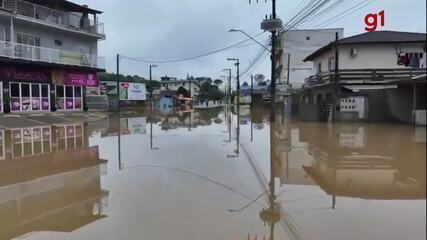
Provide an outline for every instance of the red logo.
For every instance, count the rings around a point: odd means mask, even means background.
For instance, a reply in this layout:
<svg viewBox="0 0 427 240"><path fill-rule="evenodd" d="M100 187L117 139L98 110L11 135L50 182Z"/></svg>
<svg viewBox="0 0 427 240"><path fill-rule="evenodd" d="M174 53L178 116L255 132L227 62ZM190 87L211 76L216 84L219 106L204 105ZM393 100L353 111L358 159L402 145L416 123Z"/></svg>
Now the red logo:
<svg viewBox="0 0 427 240"><path fill-rule="evenodd" d="M365 28L366 31L371 32L376 31L379 26L384 27L385 25L385 12L383 9L382 11L377 14L378 13L373 13L366 15L365 20L366 27ZM379 21L381 22L378 22Z"/></svg>

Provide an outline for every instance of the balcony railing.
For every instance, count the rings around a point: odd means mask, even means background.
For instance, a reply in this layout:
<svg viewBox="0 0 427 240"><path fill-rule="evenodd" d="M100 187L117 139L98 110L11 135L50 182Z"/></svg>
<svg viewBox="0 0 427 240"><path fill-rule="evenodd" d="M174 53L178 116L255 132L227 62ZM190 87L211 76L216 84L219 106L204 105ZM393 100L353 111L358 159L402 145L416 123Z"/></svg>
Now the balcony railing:
<svg viewBox="0 0 427 240"><path fill-rule="evenodd" d="M101 57L84 53L74 52L48 48L34 46L14 43L8 42L0 41L0 57L6 57L14 59L20 59L32 61L36 61L76 66L96 68L101 69L105 69L105 59Z"/></svg>
<svg viewBox="0 0 427 240"><path fill-rule="evenodd" d="M50 25L65 28L71 30L79 31L93 34L104 35L104 24L96 21L87 17L83 17L83 15L74 14L74 13L60 11L23 1L19 0L0 0L0 8L6 9L15 13L20 17Z"/></svg>
<svg viewBox="0 0 427 240"><path fill-rule="evenodd" d="M410 80L414 77L419 76L426 74L426 69L408 68L403 68L399 69L351 69L339 70L337 75L338 81L342 82L351 83L355 83L378 82L376 83L385 82L390 82ZM333 82L335 81L335 72L325 72L319 74L308 77L305 81L305 85L314 85Z"/></svg>

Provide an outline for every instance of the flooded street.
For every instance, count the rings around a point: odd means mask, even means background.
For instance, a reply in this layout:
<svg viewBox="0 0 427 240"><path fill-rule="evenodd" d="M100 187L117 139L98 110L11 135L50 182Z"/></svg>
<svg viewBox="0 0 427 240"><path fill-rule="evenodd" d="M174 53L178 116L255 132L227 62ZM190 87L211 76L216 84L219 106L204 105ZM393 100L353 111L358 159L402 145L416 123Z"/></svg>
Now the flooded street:
<svg viewBox="0 0 427 240"><path fill-rule="evenodd" d="M421 240L426 238L426 143L425 128L415 128L408 125L341 123L336 124L297 122L283 109L275 110L275 121L270 121L269 109L226 106L185 112L157 110L142 113L132 112L109 116L98 121L6 129L0 131L0 239L47 239L138 239L161 240L169 239L184 240L250 239L359 240L363 239Z"/></svg>

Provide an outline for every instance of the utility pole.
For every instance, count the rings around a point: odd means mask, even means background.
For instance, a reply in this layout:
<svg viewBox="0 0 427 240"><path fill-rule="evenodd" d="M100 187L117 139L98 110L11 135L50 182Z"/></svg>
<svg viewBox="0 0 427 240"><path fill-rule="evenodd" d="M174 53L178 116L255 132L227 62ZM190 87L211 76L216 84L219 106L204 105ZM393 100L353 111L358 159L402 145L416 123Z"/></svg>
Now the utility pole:
<svg viewBox="0 0 427 240"><path fill-rule="evenodd" d="M287 68L288 66L287 73L287 85L291 84L290 83L290 67L291 63L290 65L291 58L291 54L289 52L288 57L288 61Z"/></svg>
<svg viewBox="0 0 427 240"><path fill-rule="evenodd" d="M254 94L254 77L255 76L251 75L251 107L253 106L253 102L254 96L253 98Z"/></svg>
<svg viewBox="0 0 427 240"><path fill-rule="evenodd" d="M334 80L334 92L333 103L332 118L332 122L335 122L336 116L337 105L338 98L338 94L339 74L339 50L338 48L339 34L340 33L336 32L335 37L335 53Z"/></svg>
<svg viewBox="0 0 427 240"><path fill-rule="evenodd" d="M271 87L270 91L271 97L271 108L270 117L273 124L275 120L275 112L274 110L276 98L276 60L275 56L276 52L276 45L277 39L276 30L273 29L271 32L272 36L271 37L272 41L271 60ZM276 12L276 0L272 0L272 18L274 21L277 17Z"/></svg>
<svg viewBox="0 0 427 240"><path fill-rule="evenodd" d="M150 88L150 109L152 109L153 105L153 101L152 103L153 97L153 90L154 90L152 82L152 68L157 67L157 65L150 65L149 68L149 76L150 80L149 78Z"/></svg>
<svg viewBox="0 0 427 240"><path fill-rule="evenodd" d="M117 68L116 71L117 91L117 100L118 104L117 109L119 110L116 110L120 113L120 82L120 54L117 54L116 59L117 66L115 67Z"/></svg>
<svg viewBox="0 0 427 240"><path fill-rule="evenodd" d="M238 104L240 104L240 63L238 58L227 58L228 61L234 61L235 63L235 65L237 69L237 75L236 80L237 78L237 84L236 88L237 94Z"/></svg>
<svg viewBox="0 0 427 240"><path fill-rule="evenodd" d="M192 88L191 84L191 80L189 77L188 81L189 85L189 97L192 98L192 93L191 86Z"/></svg>

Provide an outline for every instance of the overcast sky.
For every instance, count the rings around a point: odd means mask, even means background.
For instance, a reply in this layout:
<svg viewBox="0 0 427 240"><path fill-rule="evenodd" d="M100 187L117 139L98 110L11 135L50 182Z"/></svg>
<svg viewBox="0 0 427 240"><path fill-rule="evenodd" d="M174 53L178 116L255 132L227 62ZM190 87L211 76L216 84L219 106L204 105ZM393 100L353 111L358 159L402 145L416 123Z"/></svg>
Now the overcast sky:
<svg viewBox="0 0 427 240"><path fill-rule="evenodd" d="M106 57L107 72L115 72L115 54L119 53L128 56L147 59L176 59L194 56L227 46L245 39L243 35L236 33L227 33L230 28L242 29L252 35L260 33L260 21L271 12L271 2L266 3L262 0L257 4L249 5L247 0L102 0L73 0L80 4L87 4L91 7L103 11L99 21L104 22L107 39L99 43L99 55ZM326 27L329 28L344 28L345 37L364 32L364 18L366 14L386 10L386 23L385 30L391 30L415 32L426 32L426 0L378 0L372 4ZM220 70L232 67L231 63L224 61L228 57L240 57L242 65L242 70L246 68L259 50L257 45L249 42L240 47L224 52L188 62L162 64L153 72L156 77L167 75L183 78L188 74L196 76L208 76L217 78L224 74ZM137 74L148 78L148 64L123 60L121 66L122 73L131 75ZM291 12L302 0L277 0L279 17L284 21L289 18ZM321 19L327 19L363 0L344 0L346 5ZM269 58L253 72L269 75ZM259 35L258 40L263 41L268 38L268 34Z"/></svg>

